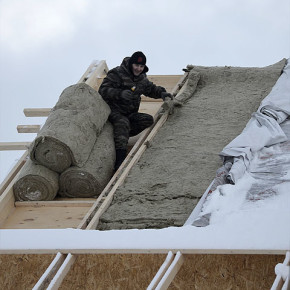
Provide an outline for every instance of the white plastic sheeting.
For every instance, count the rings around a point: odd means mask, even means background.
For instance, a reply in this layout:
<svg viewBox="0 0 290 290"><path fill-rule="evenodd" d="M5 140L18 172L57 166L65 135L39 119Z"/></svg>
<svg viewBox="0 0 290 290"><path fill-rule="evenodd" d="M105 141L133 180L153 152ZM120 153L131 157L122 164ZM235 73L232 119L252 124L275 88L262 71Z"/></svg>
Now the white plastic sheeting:
<svg viewBox="0 0 290 290"><path fill-rule="evenodd" d="M290 59L288 59L287 63L283 70L282 74L279 78L269 94L262 102L258 110L252 116L242 133L238 136L224 148L220 154L222 158L229 156L234 157L234 163L227 177L234 183L243 175L248 167L253 156L253 152L260 151L263 147L267 147L287 140L287 137L281 128L280 124L286 120L290 114Z"/></svg>

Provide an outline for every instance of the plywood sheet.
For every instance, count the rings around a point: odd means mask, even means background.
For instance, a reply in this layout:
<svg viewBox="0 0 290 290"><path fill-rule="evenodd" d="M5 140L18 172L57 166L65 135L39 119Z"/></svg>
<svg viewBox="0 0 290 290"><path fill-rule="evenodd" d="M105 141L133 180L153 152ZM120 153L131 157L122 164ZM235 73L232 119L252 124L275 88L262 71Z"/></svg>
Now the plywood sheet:
<svg viewBox="0 0 290 290"><path fill-rule="evenodd" d="M279 261L283 260L283 256L277 255L184 255L185 257L184 263L168 289L245 289L249 290L264 289L270 289L275 277L275 266Z"/></svg>
<svg viewBox="0 0 290 290"><path fill-rule="evenodd" d="M275 279L275 265L283 260L284 256L278 255L209 255L200 254L196 255L184 255L184 262L181 268L168 288L171 289L254 289L270 289ZM99 255L78 255L76 261L68 273L59 289L146 289L162 264L166 258L166 254L101 254ZM54 257L53 255L0 255L0 272L4 275L0 275L0 285L5 289L30 289L35 285Z"/></svg>
<svg viewBox="0 0 290 290"><path fill-rule="evenodd" d="M59 289L138 289L146 289L166 257L166 255L154 254L156 255L144 254L132 254L126 255L122 254L110 255L104 254L106 255L79 255L77 259Z"/></svg>
<svg viewBox="0 0 290 290"><path fill-rule="evenodd" d="M83 218L88 211L89 207L72 206L68 207L51 206L41 207L36 207L33 206L29 207L16 207L14 212L7 220L4 224L2 228L5 229L38 229L61 228L76 228Z"/></svg>
<svg viewBox="0 0 290 290"><path fill-rule="evenodd" d="M10 289L17 290L28 289L32 289L37 282L45 271L53 259L55 255L0 255L0 289Z"/></svg>
<svg viewBox="0 0 290 290"><path fill-rule="evenodd" d="M173 89L183 75L183 73L179 75L148 75L148 79L156 85L164 87L168 92L172 92Z"/></svg>
<svg viewBox="0 0 290 290"><path fill-rule="evenodd" d="M141 102L139 110L139 112L144 113L150 114L150 115L154 116L158 111L162 104L162 102Z"/></svg>

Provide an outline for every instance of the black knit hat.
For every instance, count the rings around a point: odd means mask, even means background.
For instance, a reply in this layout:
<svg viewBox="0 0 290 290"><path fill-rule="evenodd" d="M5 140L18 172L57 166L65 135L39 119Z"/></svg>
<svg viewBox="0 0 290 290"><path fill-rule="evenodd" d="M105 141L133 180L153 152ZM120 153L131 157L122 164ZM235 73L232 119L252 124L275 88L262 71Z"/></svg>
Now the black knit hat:
<svg viewBox="0 0 290 290"><path fill-rule="evenodd" d="M130 64L138 64L145 65L146 63L146 56L140 51L138 51L134 53L133 54L130 58Z"/></svg>
<svg viewBox="0 0 290 290"><path fill-rule="evenodd" d="M129 59L129 68L132 72L132 64L140 64L145 66L143 73L145 73L149 71L149 69L146 65L146 56L140 51L136 51L138 52L133 53L131 57Z"/></svg>

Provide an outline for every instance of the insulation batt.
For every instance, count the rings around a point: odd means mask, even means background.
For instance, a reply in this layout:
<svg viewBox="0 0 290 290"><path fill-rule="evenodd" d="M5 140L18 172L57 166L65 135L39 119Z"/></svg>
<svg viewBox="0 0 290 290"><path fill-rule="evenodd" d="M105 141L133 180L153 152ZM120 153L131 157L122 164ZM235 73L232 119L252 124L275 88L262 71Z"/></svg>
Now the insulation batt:
<svg viewBox="0 0 290 290"><path fill-rule="evenodd" d="M115 162L115 148L113 134L113 128L111 123L107 122L104 127L101 133L97 139L94 145L90 155L86 163L81 167L73 166L69 168L60 175L60 194L64 197L91 197L98 196L102 191L112 176Z"/></svg>
<svg viewBox="0 0 290 290"><path fill-rule="evenodd" d="M58 182L59 178L59 174L41 165L37 165L33 163L29 158L26 162L19 175L18 178L13 187L15 198L18 201L49 201L54 199L57 194L59 187Z"/></svg>
<svg viewBox="0 0 290 290"><path fill-rule="evenodd" d="M175 108L174 114L170 115L151 142L151 146L147 149L131 170L126 180L116 191L111 205L101 217L97 228L101 230L124 229L136 228L140 229L149 228L163 228L173 226L182 226L215 176L217 170L222 164L218 153L244 129L253 111L257 110L261 101L267 96L281 74L286 61L285 59L268 67L259 68L251 67L209 67L193 66L189 78L188 85L192 84L192 91L187 91L187 85L183 90L188 93L180 99L186 100L181 108Z"/></svg>
<svg viewBox="0 0 290 290"><path fill-rule="evenodd" d="M56 172L61 173L72 165L79 166L83 166L86 162L90 154L97 137L100 133L110 113L110 108L96 91L85 83L81 83L70 86L63 91L58 101L52 110L45 123L30 148L30 156L31 160L48 168Z"/></svg>

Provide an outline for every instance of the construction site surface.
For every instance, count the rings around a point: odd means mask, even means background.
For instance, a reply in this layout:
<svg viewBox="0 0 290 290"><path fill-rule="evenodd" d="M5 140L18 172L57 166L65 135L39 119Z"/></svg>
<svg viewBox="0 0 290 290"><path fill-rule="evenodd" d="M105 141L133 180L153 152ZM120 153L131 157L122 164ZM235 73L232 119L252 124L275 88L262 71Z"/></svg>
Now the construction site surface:
<svg viewBox="0 0 290 290"><path fill-rule="evenodd" d="M13 186L17 177L28 158L27 148L31 142L13 143L9 142L0 144L1 150L24 149L24 154L2 183L0 191L0 245L2 236L4 242L6 230L19 230L19 237L29 235L35 240L43 229L60 229L59 238L65 237L65 229L77 229L81 231L101 231L124 230L122 237L126 238L126 230L135 229L159 229L182 227L194 211L196 216L202 205L199 202L214 178L217 170L222 164L219 153L228 143L241 133L253 113L275 84L285 65L285 59L264 68L216 67L188 66L181 75L163 75L147 76L151 81L171 92L182 106L167 107L162 101L142 97L140 111L154 115L154 125L136 137L130 138L128 154L124 162L97 198L65 198L57 196L53 201L15 201ZM132 241L128 241L129 246L106 249L97 248L93 249L64 249L61 243L57 246L58 235L52 235L51 246L29 248L25 246L16 248L0 248L0 285L5 289L168 289L271 289L283 289L289 285L289 279L275 274L275 266L280 263L289 268L289 248L232 248L217 249L203 248L168 248L164 241L164 248L134 248ZM90 65L79 81L87 84L97 91L108 70L105 60ZM23 110L27 117L39 116L48 117L51 108L31 109ZM19 133L28 132L38 133L40 125L27 126L23 125L17 128ZM120 245L125 245L126 241L120 241ZM31 232L32 228L39 231Z"/></svg>

